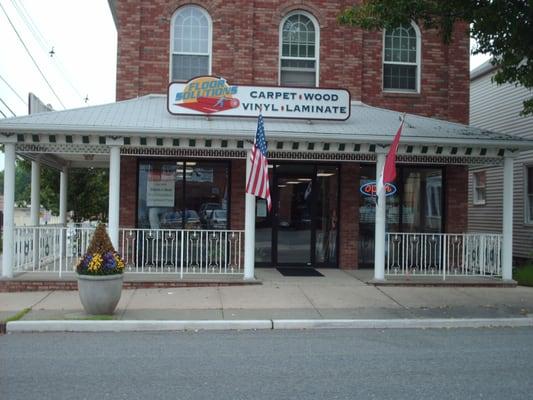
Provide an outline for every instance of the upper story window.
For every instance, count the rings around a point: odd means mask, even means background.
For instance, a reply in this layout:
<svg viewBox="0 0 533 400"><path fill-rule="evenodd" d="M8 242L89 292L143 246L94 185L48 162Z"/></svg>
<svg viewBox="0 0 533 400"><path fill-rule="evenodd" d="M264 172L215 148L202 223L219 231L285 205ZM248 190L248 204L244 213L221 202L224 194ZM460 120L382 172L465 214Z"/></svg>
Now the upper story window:
<svg viewBox="0 0 533 400"><path fill-rule="evenodd" d="M314 18L309 14L303 11L299 11L288 16L281 22L280 43L280 85L287 86L306 86L313 87L318 85L319 35L318 24Z"/></svg>
<svg viewBox="0 0 533 400"><path fill-rule="evenodd" d="M533 224L533 166L527 166L525 170L526 187L525 210L526 217L525 222Z"/></svg>
<svg viewBox="0 0 533 400"><path fill-rule="evenodd" d="M486 202L486 171L482 171L478 172L473 172L473 204L478 205L484 205Z"/></svg>
<svg viewBox="0 0 533 400"><path fill-rule="evenodd" d="M194 5L190 5L179 8L172 18L171 35L171 80L182 80L187 81L196 76L203 75L209 75L211 72L211 57L212 23L209 14L202 8Z"/></svg>
<svg viewBox="0 0 533 400"><path fill-rule="evenodd" d="M417 26L413 23L410 25L405 25L392 29L386 30L384 34L383 73L383 89L386 91L400 91L419 92L420 70L420 32Z"/></svg>

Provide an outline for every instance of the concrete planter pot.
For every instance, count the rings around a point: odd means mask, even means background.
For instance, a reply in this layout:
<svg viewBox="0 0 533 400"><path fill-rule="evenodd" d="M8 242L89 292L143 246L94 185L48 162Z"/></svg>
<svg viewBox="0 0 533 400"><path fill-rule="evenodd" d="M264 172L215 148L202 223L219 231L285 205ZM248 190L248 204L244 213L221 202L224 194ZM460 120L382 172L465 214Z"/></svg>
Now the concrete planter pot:
<svg viewBox="0 0 533 400"><path fill-rule="evenodd" d="M81 302L85 310L88 314L99 315L112 315L120 299L123 281L123 274L105 275L82 275L78 274L78 290Z"/></svg>

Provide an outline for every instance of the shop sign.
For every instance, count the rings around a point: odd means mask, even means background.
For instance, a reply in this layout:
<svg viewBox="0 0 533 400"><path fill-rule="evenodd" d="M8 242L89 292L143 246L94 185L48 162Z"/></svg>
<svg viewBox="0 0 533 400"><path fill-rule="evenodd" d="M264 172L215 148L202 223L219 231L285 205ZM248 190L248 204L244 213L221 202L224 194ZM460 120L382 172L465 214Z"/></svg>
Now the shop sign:
<svg viewBox="0 0 533 400"><path fill-rule="evenodd" d="M176 115L209 115L243 117L257 117L261 111L263 117L300 119L339 120L347 120L350 116L350 93L344 89L257 86L237 85L231 85L223 78L211 76L202 76L193 79L186 83L173 82L168 86L167 99L167 108L170 113Z"/></svg>
<svg viewBox="0 0 533 400"><path fill-rule="evenodd" d="M368 196L376 196L377 188L376 182L374 181L368 181L370 182L364 184L360 186L360 191L363 195ZM385 188L386 196L391 196L395 194L396 194L397 190L396 186L390 183L386 183Z"/></svg>
<svg viewBox="0 0 533 400"><path fill-rule="evenodd" d="M175 168L165 168L165 166L161 169L156 169L149 171L147 182L147 191L146 202L148 207L174 207L175 183Z"/></svg>

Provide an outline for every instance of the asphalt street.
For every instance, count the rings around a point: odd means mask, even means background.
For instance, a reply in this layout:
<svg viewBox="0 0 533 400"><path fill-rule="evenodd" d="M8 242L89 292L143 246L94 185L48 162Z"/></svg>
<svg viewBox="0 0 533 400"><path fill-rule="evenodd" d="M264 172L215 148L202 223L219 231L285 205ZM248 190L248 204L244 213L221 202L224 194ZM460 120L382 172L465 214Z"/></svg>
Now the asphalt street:
<svg viewBox="0 0 533 400"><path fill-rule="evenodd" d="M533 366L533 328L493 328L489 329L426 329L270 331L214 331L163 333L112 333L70 334L64 333L12 334L0 336L0 399L283 399L527 399L533 392L531 373Z"/></svg>

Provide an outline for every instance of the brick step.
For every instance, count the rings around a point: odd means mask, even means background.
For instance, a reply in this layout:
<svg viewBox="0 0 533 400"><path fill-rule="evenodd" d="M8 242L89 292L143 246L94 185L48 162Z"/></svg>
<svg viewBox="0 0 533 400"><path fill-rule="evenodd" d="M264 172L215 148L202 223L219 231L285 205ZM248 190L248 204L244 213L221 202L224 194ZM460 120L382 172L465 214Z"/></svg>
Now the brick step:
<svg viewBox="0 0 533 400"><path fill-rule="evenodd" d="M16 292L39 291L59 290L68 291L78 290L78 286L77 281L73 280L2 280L0 283L0 292ZM123 283L123 289L168 288L191 287L208 287L231 286L261 285L261 281L256 280L254 281L190 281L184 280L182 281L127 281Z"/></svg>

